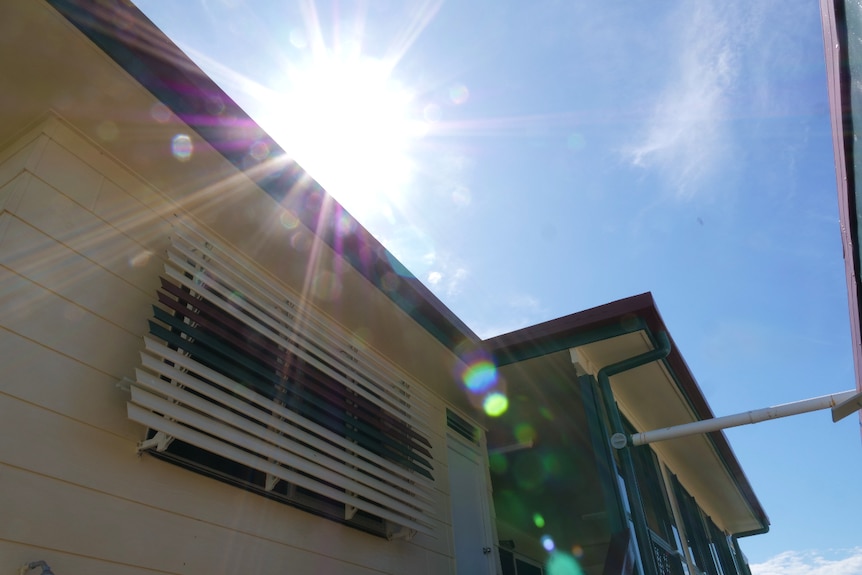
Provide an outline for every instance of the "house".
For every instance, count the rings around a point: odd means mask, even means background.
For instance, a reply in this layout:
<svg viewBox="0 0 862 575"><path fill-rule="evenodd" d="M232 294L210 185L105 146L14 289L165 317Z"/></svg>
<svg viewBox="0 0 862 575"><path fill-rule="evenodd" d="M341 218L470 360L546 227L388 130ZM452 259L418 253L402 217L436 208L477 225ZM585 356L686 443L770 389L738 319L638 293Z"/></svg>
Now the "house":
<svg viewBox="0 0 862 575"><path fill-rule="evenodd" d="M859 237L860 211L860 181L856 178L862 168L857 147L857 132L862 120L862 103L858 89L859 67L862 56L859 51L859 42L862 37L860 26L862 14L858 5L840 0L821 0L820 5L824 39L824 45L836 172L840 228L846 274L852 351L854 362L857 392L862 393L862 287L859 276L862 262ZM860 412L860 426L862 426L862 412Z"/></svg>
<svg viewBox="0 0 862 575"><path fill-rule="evenodd" d="M515 541L520 548L519 536L536 541L546 534L562 549L575 549L585 567L596 573L629 572L607 566L623 564L628 540L636 541L647 573L683 573L681 563L687 563L689 573L748 573L737 538L767 532L769 521L722 433L695 435L662 443L618 450L611 447L611 433L656 429L714 417L649 294L643 294L490 339L485 344L506 383L510 404L507 413L489 423L490 462L499 539ZM503 460L494 450L525 443L533 448L507 451Z"/></svg>
<svg viewBox="0 0 862 575"><path fill-rule="evenodd" d="M279 146L133 6L124 0L10 0L0 4L0 86L0 286L2 378L0 382L0 561L6 570L44 560L57 574L221 573L458 574L493 573L749 573L736 539L767 530L769 521L721 432L640 448L611 448L608 437L617 430L643 430L711 417L710 409L647 293L483 342L290 159Z"/></svg>

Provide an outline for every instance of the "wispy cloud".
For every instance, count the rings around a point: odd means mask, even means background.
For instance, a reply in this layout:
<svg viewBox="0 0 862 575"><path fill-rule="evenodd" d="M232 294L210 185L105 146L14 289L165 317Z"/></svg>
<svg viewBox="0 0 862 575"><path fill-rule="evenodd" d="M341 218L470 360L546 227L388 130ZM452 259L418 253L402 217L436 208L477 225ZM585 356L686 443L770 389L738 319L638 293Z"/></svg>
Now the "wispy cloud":
<svg viewBox="0 0 862 575"><path fill-rule="evenodd" d="M784 552L762 563L750 565L752 575L862 575L862 546L857 548L823 552L819 551L790 551Z"/></svg>
<svg viewBox="0 0 862 575"><path fill-rule="evenodd" d="M548 311L541 301L532 295L524 294L514 294L509 297L497 307L500 313L494 315L494 321L490 323L479 323L473 327L478 336L485 339L520 329L544 319Z"/></svg>
<svg viewBox="0 0 862 575"><path fill-rule="evenodd" d="M468 278L469 274L468 270L462 263L450 257L442 257L435 252L427 254L424 259L429 267L424 281L431 287L431 289L441 295L452 296L459 294L462 289L464 281Z"/></svg>
<svg viewBox="0 0 862 575"><path fill-rule="evenodd" d="M625 151L627 158L634 166L657 169L668 181L678 198L690 198L695 195L699 183L707 176L714 173L727 152L729 134L725 123L730 111L728 99L738 77L738 60L739 47L736 43L739 15L722 8L720 4L698 3L686 6L674 16L680 34L673 42L672 53L675 60L668 63L671 78L652 108L645 130L633 145Z"/></svg>

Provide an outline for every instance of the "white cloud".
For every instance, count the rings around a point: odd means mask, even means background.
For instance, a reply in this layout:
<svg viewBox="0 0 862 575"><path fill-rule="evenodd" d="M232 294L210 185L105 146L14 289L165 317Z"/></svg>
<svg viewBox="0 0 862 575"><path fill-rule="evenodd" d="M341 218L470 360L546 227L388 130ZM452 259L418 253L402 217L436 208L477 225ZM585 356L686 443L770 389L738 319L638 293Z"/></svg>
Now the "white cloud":
<svg viewBox="0 0 862 575"><path fill-rule="evenodd" d="M517 294L509 296L505 303L499 306L500 313L494 315L495 320L492 324L479 322L473 329L480 338L485 339L520 329L544 319L547 314L547 308L543 306L540 300L530 294Z"/></svg>
<svg viewBox="0 0 862 575"><path fill-rule="evenodd" d="M451 297L460 293L464 282L469 276L469 272L462 262L450 254L441 254L435 250L424 254L420 259L423 267L427 269L425 276L427 283L439 296L443 295Z"/></svg>
<svg viewBox="0 0 862 575"><path fill-rule="evenodd" d="M467 269L463 267L458 267L446 276L445 288L446 294L450 296L460 293L463 282L469 275Z"/></svg>
<svg viewBox="0 0 862 575"><path fill-rule="evenodd" d="M729 115L728 97L738 76L738 46L733 43L737 36L739 16L717 5L699 2L691 5L687 4L675 18L680 36L672 41L672 53L676 54L676 61L669 62L672 78L654 105L645 131L626 152L626 157L633 165L644 168L655 168L667 179L679 198L689 198L695 195L699 183L707 176L713 173L727 152L729 137L726 121Z"/></svg>
<svg viewBox="0 0 862 575"><path fill-rule="evenodd" d="M752 575L862 575L862 546L851 549L820 551L789 551L781 553L762 563L750 565Z"/></svg>
<svg viewBox="0 0 862 575"><path fill-rule="evenodd" d="M510 296L508 303L511 308L528 311L534 313L543 311L542 310L541 302L536 297L526 294L521 294L517 295Z"/></svg>

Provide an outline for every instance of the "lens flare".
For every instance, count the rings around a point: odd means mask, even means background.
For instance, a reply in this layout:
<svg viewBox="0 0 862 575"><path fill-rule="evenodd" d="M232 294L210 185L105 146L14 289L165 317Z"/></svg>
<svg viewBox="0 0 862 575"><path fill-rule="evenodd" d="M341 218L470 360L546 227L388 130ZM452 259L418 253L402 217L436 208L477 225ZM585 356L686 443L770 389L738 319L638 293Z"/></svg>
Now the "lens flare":
<svg viewBox="0 0 862 575"><path fill-rule="evenodd" d="M555 454L551 453L543 456L541 461L543 470L547 478L560 474L562 465L558 457Z"/></svg>
<svg viewBox="0 0 862 575"><path fill-rule="evenodd" d="M299 219L296 215L291 212L283 210L279 217L281 224L283 227L289 230L295 229L300 224Z"/></svg>
<svg viewBox="0 0 862 575"><path fill-rule="evenodd" d="M555 549L555 545L553 540L549 535L544 535L541 539L541 543L544 549L550 552Z"/></svg>
<svg viewBox="0 0 862 575"><path fill-rule="evenodd" d="M161 123L165 123L169 121L171 117L172 113L168 107L161 103L157 103L152 106L150 110L150 115L156 122Z"/></svg>
<svg viewBox="0 0 862 575"><path fill-rule="evenodd" d="M536 527L541 528L539 529L544 528L545 524L545 520L543 516L539 513L535 513L533 516L533 522Z"/></svg>
<svg viewBox="0 0 862 575"><path fill-rule="evenodd" d="M311 235L301 230L299 230L293 234L290 240L291 245L296 251L305 252L311 248L313 241Z"/></svg>
<svg viewBox="0 0 862 575"><path fill-rule="evenodd" d="M465 85L461 84L456 84L451 87L449 91L449 95L450 99L453 104L460 105L464 103L468 100L469 96L469 90Z"/></svg>
<svg viewBox="0 0 862 575"><path fill-rule="evenodd" d="M585 147L586 143L583 134L577 133L571 133L567 138L567 147L572 151L580 151Z"/></svg>
<svg viewBox="0 0 862 575"><path fill-rule="evenodd" d="M337 219L336 227L337 231L340 236L346 236L352 234L356 228L356 222L347 212L342 212Z"/></svg>
<svg viewBox="0 0 862 575"><path fill-rule="evenodd" d="M524 423L516 425L514 432L516 439L519 443L528 443L533 442L536 438L537 434L534 428L528 424Z"/></svg>
<svg viewBox="0 0 862 575"><path fill-rule="evenodd" d="M320 271L314 278L312 282L311 290L315 297L319 299L328 301L338 299L341 294L342 286L338 277L333 273L326 271Z"/></svg>
<svg viewBox="0 0 862 575"><path fill-rule="evenodd" d="M129 259L129 265L137 268L141 267L145 267L149 262L154 253L148 250L144 250Z"/></svg>
<svg viewBox="0 0 862 575"><path fill-rule="evenodd" d="M256 141L249 149L249 155L253 158L258 161L262 161L268 157L270 153L269 145L265 142L261 141Z"/></svg>
<svg viewBox="0 0 862 575"><path fill-rule="evenodd" d="M171 145L171 151L173 156L178 160L182 162L190 161L193 151L193 144L191 138L185 134L176 134L172 140Z"/></svg>
<svg viewBox="0 0 862 575"><path fill-rule="evenodd" d="M492 417L498 417L505 413L508 408L508 398L502 393L495 392L488 395L483 402L483 408L486 414Z"/></svg>
<svg viewBox="0 0 862 575"><path fill-rule="evenodd" d="M490 469L493 473L500 474L504 474L508 469L508 460L505 455L498 453L489 454L489 465Z"/></svg>
<svg viewBox="0 0 862 575"><path fill-rule="evenodd" d="M496 368L493 363L487 360L481 360L469 366L465 371L463 377L464 383L468 390L474 393L480 393L494 386L497 380L497 375Z"/></svg>
<svg viewBox="0 0 862 575"><path fill-rule="evenodd" d="M572 556L568 554L560 552L553 552L546 565L546 573L549 575L583 575L584 573L577 560Z"/></svg>

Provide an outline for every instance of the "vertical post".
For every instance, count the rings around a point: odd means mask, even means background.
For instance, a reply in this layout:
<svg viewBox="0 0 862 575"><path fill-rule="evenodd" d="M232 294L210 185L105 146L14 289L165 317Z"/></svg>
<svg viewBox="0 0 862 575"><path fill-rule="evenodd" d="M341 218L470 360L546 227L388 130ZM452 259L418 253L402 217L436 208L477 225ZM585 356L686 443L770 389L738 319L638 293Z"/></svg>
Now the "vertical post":
<svg viewBox="0 0 862 575"><path fill-rule="evenodd" d="M610 386L610 377L618 374L664 358L670 353L670 342L666 333L662 331L657 334L659 346L651 351L604 367L598 371L598 385L610 423L612 434L625 432L620 413ZM632 517L640 556L645 575L656 575L657 571L652 551L652 542L650 537L636 476L635 469L629 445L618 450L623 477L631 498Z"/></svg>
<svg viewBox="0 0 862 575"><path fill-rule="evenodd" d="M609 529L612 535L628 528L622 497L617 480L616 464L612 448L610 444L606 426L600 415L600 404L595 392L596 380L591 374L583 374L578 377L579 384L587 419L588 428L595 461L597 468L605 507L608 511Z"/></svg>
<svg viewBox="0 0 862 575"><path fill-rule="evenodd" d="M664 488L671 507L672 514L679 538L679 543L682 547L680 551L687 566L688 573L696 573L693 559L689 550L687 530L685 526L680 503L669 471L663 463L660 463L660 467Z"/></svg>
<svg viewBox="0 0 862 575"><path fill-rule="evenodd" d="M739 546L737 538L733 535L732 540L733 542L734 558L740 575L752 575L746 559Z"/></svg>

